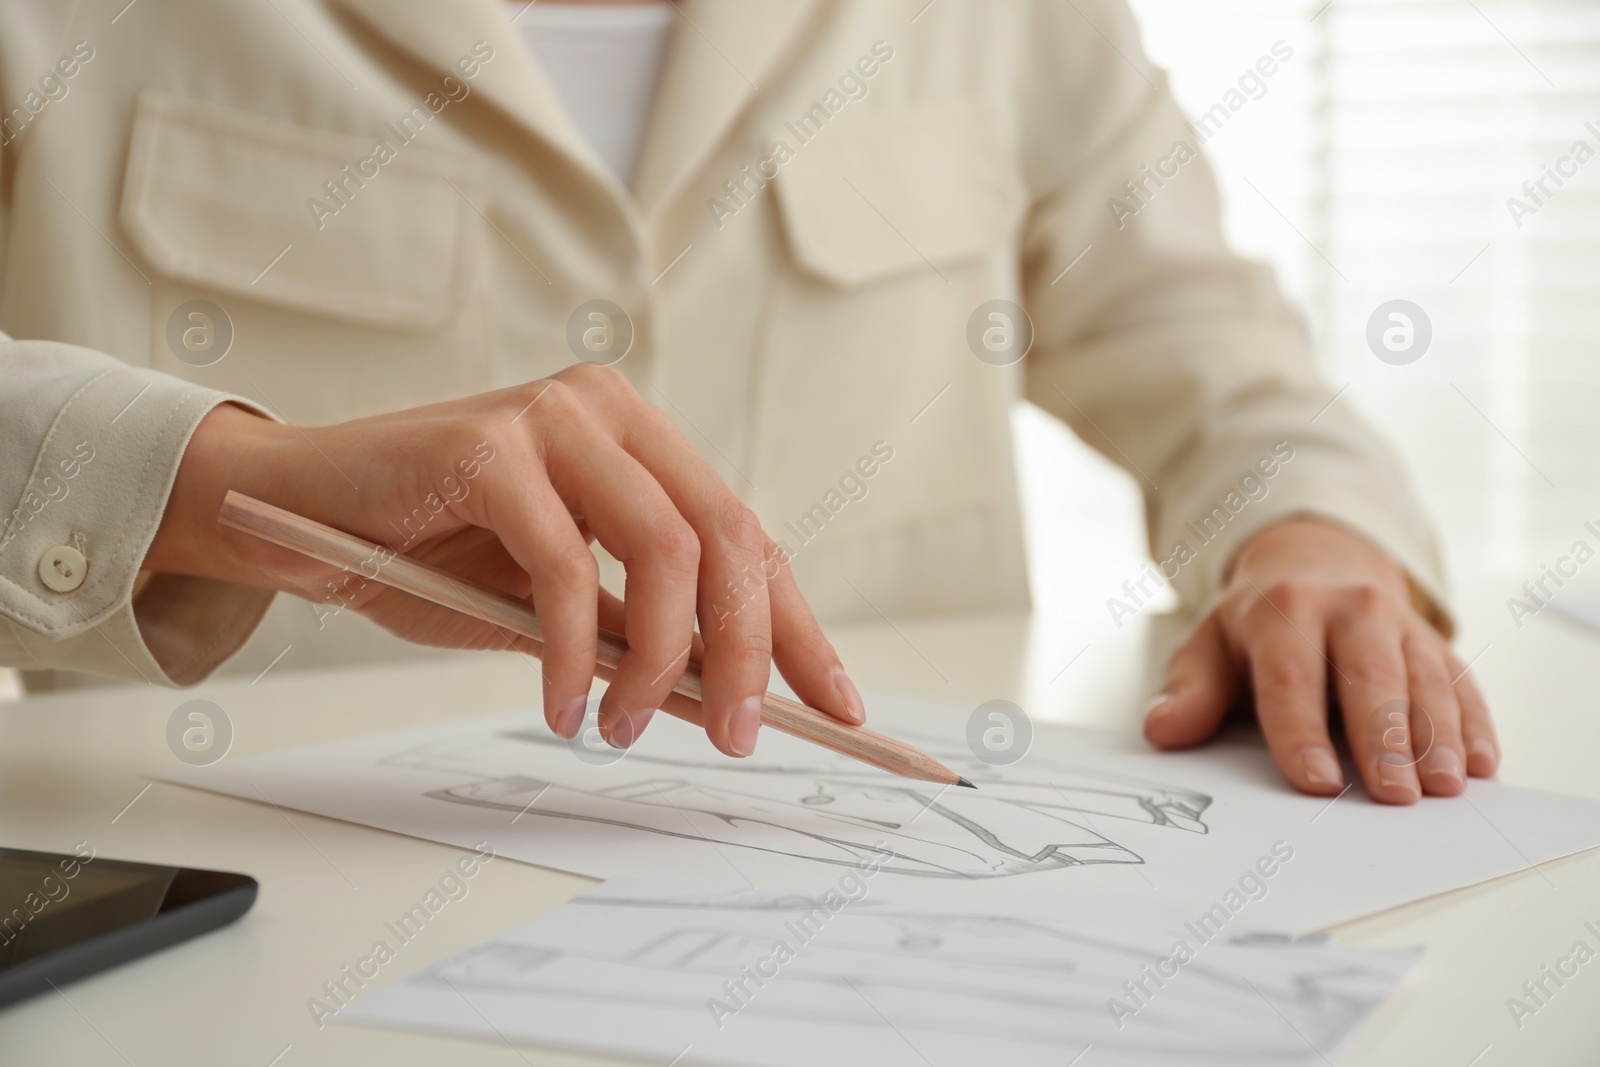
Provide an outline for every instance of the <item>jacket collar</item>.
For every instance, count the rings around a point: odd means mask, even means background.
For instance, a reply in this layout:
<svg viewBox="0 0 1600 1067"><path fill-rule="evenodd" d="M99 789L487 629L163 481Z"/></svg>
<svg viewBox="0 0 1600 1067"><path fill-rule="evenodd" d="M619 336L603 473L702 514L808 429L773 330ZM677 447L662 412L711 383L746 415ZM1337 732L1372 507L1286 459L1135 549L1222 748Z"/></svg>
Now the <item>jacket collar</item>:
<svg viewBox="0 0 1600 1067"><path fill-rule="evenodd" d="M517 10L504 0L331 0L337 6L357 17L381 38L431 68L460 77L454 66L480 40L494 47L493 57L471 82L471 88L517 123L566 157L600 183L621 194L617 182L570 121L552 88L511 21Z"/></svg>
<svg viewBox="0 0 1600 1067"><path fill-rule="evenodd" d="M666 201L710 154L759 89L762 82L804 26L821 0L785 0L775 3L746 0L677 0L678 17L649 127L632 185L645 212Z"/></svg>
<svg viewBox="0 0 1600 1067"><path fill-rule="evenodd" d="M750 0L677 0L678 16L634 182L637 200L646 211L668 199L710 153L756 92L761 80L822 0L785 0L781 3L757 3ZM445 73L481 39L496 50L471 86L517 123L565 155L597 181L621 195L617 182L571 123L549 83L510 22L515 12L505 0L330 0L358 18L389 43Z"/></svg>

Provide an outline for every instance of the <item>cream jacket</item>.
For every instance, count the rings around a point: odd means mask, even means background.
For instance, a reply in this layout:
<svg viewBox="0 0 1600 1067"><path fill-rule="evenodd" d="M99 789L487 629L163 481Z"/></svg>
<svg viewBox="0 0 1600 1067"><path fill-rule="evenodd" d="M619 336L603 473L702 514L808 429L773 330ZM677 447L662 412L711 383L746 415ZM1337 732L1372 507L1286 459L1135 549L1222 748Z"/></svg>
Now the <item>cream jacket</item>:
<svg viewBox="0 0 1600 1067"><path fill-rule="evenodd" d="M1044 407L1134 475L1145 492L1152 554L1191 606L1214 592L1236 545L1264 524L1298 511L1336 517L1387 547L1427 590L1440 586L1432 538L1392 453L1314 373L1302 324L1263 268L1235 259L1221 240L1216 190L1203 160L1174 160L1199 142L1142 52L1124 3L1050 0L683 0L633 189L621 188L569 123L499 0L9 1L0 17L0 238L2 242L0 372L0 663L183 685L203 679L246 643L272 597L222 583L138 575L190 433L207 409L231 397L298 425L325 423L533 380L598 351L668 414L791 553L803 589L823 619L1020 607L1028 598L1008 414L1020 397ZM294 667L404 652L359 619L328 620L286 596L244 660L252 672L292 644Z"/></svg>

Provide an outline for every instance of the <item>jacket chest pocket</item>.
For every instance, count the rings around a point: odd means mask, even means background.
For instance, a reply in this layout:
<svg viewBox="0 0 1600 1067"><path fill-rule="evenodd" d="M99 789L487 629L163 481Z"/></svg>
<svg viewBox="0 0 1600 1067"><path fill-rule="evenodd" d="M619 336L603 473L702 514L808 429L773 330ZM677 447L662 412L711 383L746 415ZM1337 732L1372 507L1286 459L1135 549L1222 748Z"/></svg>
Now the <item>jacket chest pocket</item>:
<svg viewBox="0 0 1600 1067"><path fill-rule="evenodd" d="M767 506L781 515L804 509L821 470L842 470L880 438L896 448L895 476L878 478L878 503L861 510L860 528L903 525L918 515L951 511L1005 494L1009 443L1008 401L1017 391L1016 369L992 366L977 359L966 342L968 318L980 304L993 299L1018 300L1018 228L1027 197L1016 163L981 106L943 103L866 114L849 126L831 127L796 151L776 180L781 227L790 262L775 288L763 337L762 425L755 479L776 497Z"/></svg>
<svg viewBox="0 0 1600 1067"><path fill-rule="evenodd" d="M152 366L280 408L290 420L326 422L487 388L492 377L486 325L489 311L476 208L484 196L485 174L476 161L407 143L393 126L376 124L373 137L316 129L147 88L138 99L120 209L120 223L152 273Z"/></svg>
<svg viewBox="0 0 1600 1067"><path fill-rule="evenodd" d="M999 249L1017 223L1025 197L1015 166L981 107L974 105L921 106L868 115L850 128L829 131L797 149L776 183L785 231L795 264L808 274L837 287L847 288L924 272L938 280L944 267L957 269Z"/></svg>

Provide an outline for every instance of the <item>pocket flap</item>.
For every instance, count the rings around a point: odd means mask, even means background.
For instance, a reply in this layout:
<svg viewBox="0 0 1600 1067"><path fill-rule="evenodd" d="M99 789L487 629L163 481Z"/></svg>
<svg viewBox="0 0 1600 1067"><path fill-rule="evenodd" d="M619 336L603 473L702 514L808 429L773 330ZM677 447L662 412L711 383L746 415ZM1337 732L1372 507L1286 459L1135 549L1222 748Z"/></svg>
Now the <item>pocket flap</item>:
<svg viewBox="0 0 1600 1067"><path fill-rule="evenodd" d="M155 269L175 278L324 315L395 328L425 328L443 323L462 302L466 286L475 207L484 187L483 169L475 161L402 142L390 123L372 138L313 128L184 97L154 88L139 94L120 210L120 224ZM343 182L341 198L333 198L324 183ZM387 163L377 158L379 140L390 148Z"/></svg>
<svg viewBox="0 0 1600 1067"><path fill-rule="evenodd" d="M971 257L995 248L1016 221L1025 200L1021 182L997 134L979 107L939 106L875 113L844 128L820 130L814 140L798 147L775 181L792 252L801 267L837 285L854 285L912 270Z"/></svg>

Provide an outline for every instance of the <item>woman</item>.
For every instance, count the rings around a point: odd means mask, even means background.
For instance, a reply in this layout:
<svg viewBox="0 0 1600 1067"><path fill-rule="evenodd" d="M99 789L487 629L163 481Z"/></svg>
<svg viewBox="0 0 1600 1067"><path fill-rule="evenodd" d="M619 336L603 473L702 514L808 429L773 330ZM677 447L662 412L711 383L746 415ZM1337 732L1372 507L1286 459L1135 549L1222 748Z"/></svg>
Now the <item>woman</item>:
<svg viewBox="0 0 1600 1067"><path fill-rule="evenodd" d="M1202 619L1173 659L1145 732L1165 748L1202 742L1236 702L1252 700L1282 773L1298 789L1332 796L1345 786L1328 734L1329 677L1366 787L1386 803L1458 793L1499 758L1485 704L1449 647L1433 541L1392 455L1313 374L1302 327L1262 269L1233 258L1220 238L1213 182L1122 4L692 0L681 5L503 5L497 0L293 0L233 5L26 2L11 8L0 44L4 91L5 269L0 309L7 372L0 382L0 500L15 508L0 551L0 662L190 685L218 667L255 629L276 589L311 599L275 631L345 659L330 616L356 612L415 642L505 648L493 629L299 561L215 525L219 495L235 488L533 599L549 635L543 706L553 730L571 733L592 677L595 625L626 631L631 651L600 715L615 744L634 739L686 664L699 620L709 737L730 756L750 753L771 662L813 706L858 722L862 703L813 618L1021 606L1027 597L1006 414L1019 395L1053 412L1141 480L1159 569ZM627 570L625 603L602 590L589 537ZM1293 57L1286 42L1263 42L1260 73ZM1428 725L1425 756L1409 740Z"/></svg>

